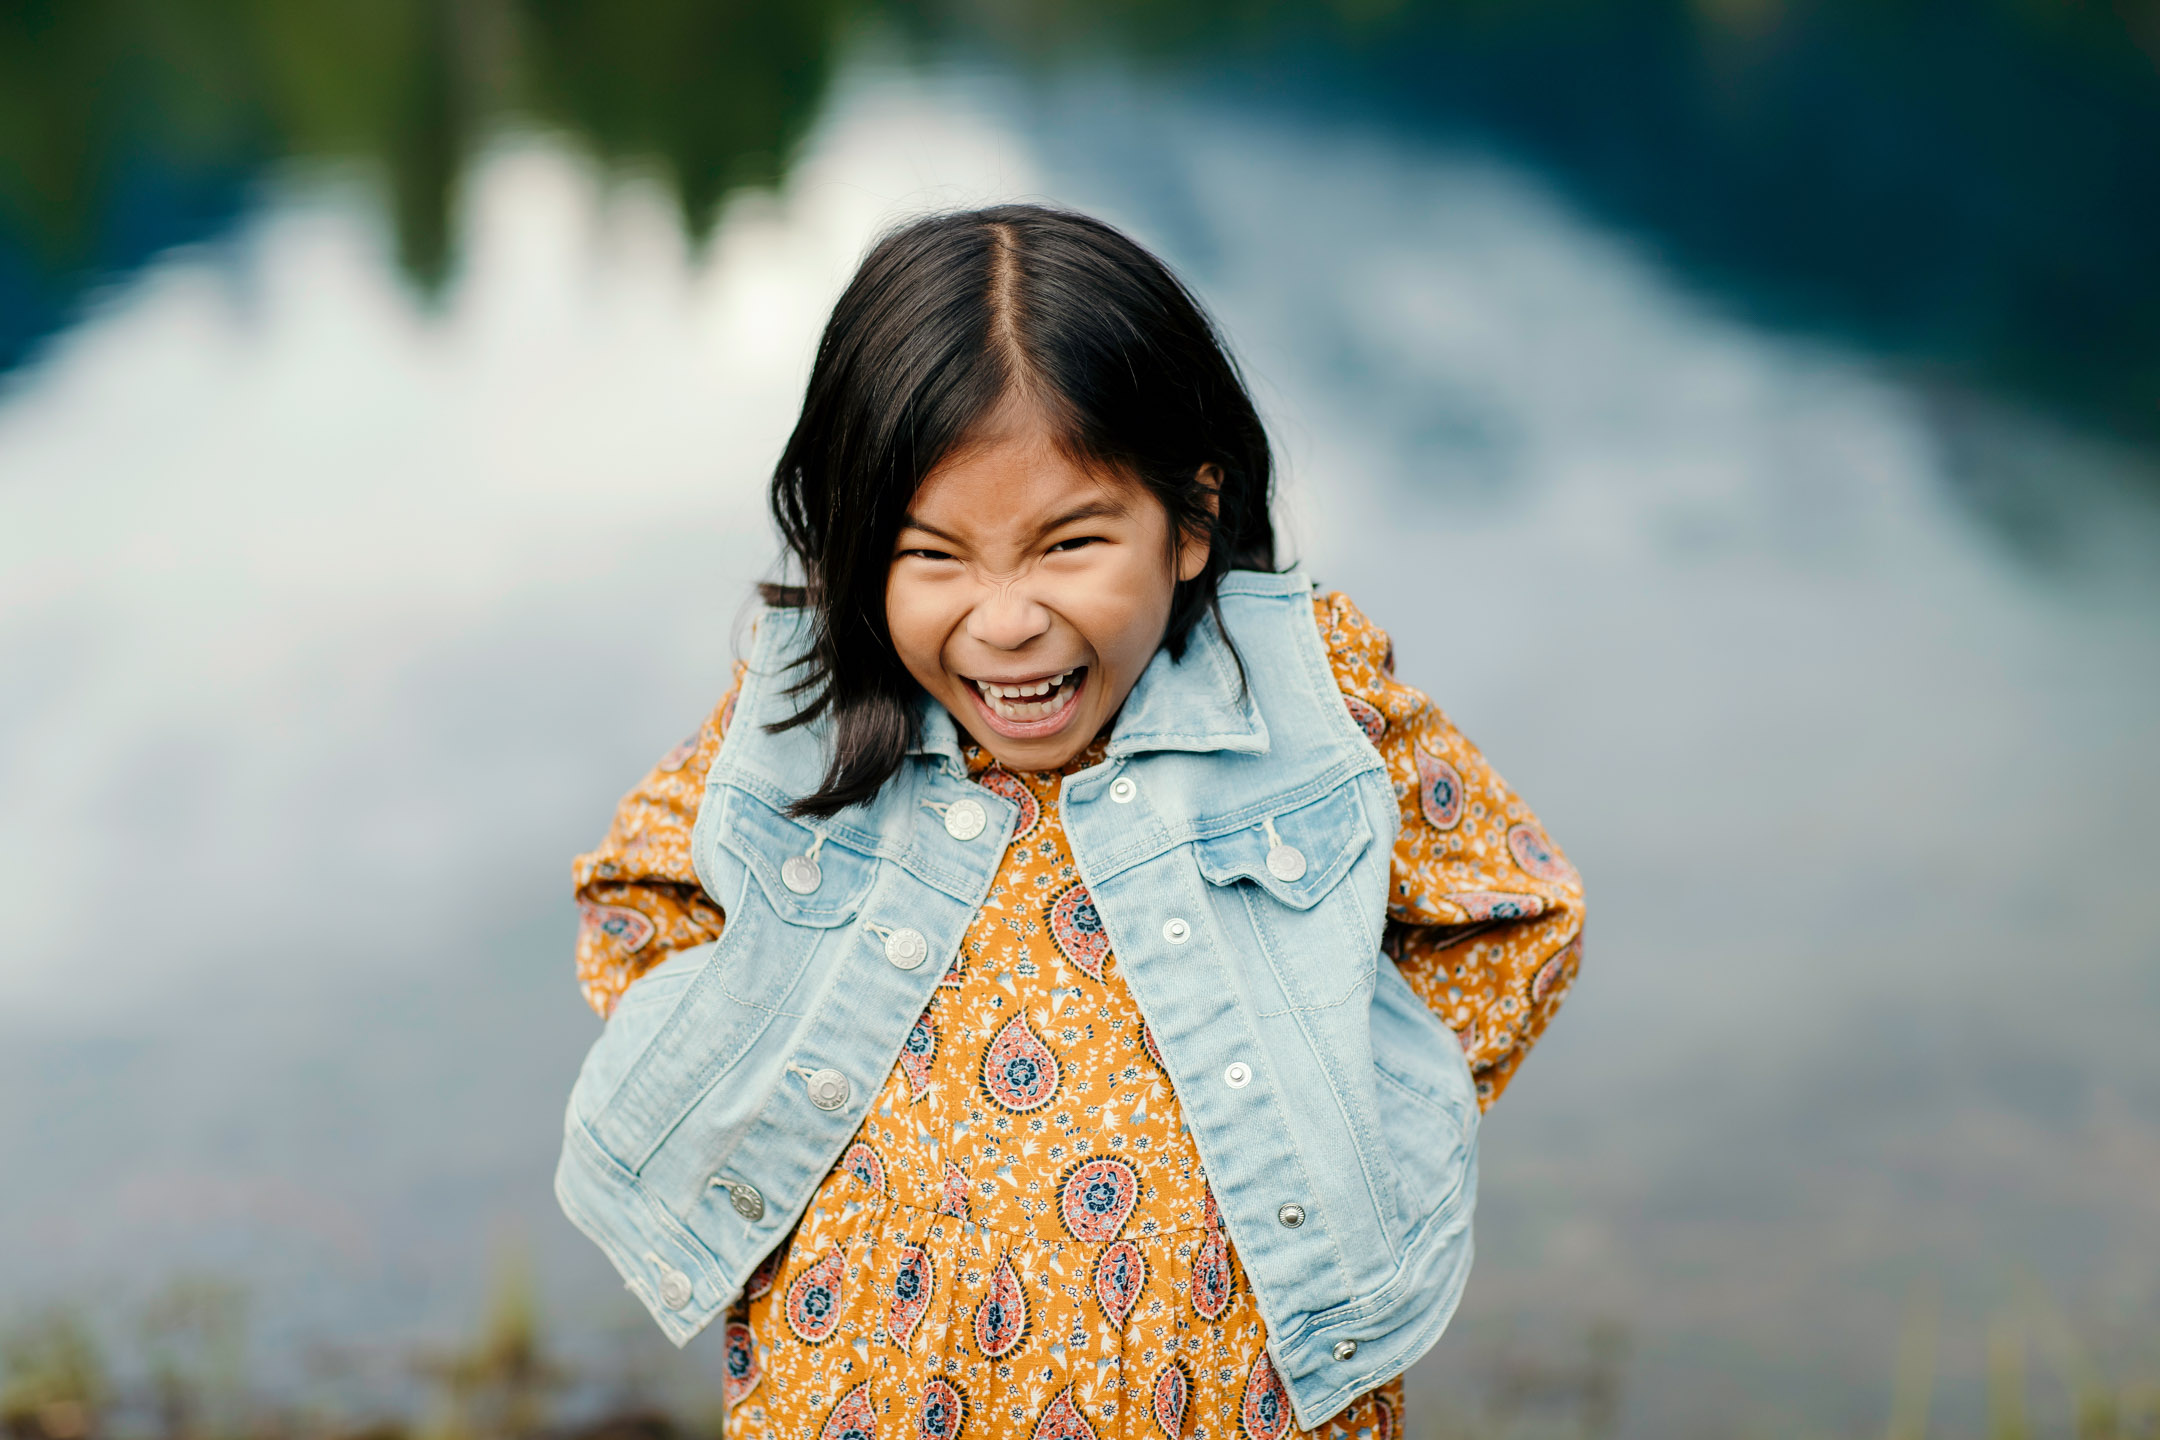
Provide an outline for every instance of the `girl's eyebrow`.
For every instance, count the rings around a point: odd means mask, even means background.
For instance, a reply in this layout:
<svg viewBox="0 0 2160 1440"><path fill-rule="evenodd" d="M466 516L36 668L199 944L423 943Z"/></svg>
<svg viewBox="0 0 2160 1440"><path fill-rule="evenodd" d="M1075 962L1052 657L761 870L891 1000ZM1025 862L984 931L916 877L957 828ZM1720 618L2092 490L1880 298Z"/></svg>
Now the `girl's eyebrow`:
<svg viewBox="0 0 2160 1440"><path fill-rule="evenodd" d="M960 544L960 538L909 514L903 516L900 531L915 530L920 531L955 544Z"/></svg>
<svg viewBox="0 0 2160 1440"><path fill-rule="evenodd" d="M1129 512L1123 504L1113 500L1101 499L1079 506L1039 526L1036 532L1038 537L1055 531L1065 526L1092 519L1120 517ZM901 530L917 530L954 544L962 543L960 538L911 514L903 515Z"/></svg>
<svg viewBox="0 0 2160 1440"><path fill-rule="evenodd" d="M1122 517L1128 513L1126 505L1111 499L1098 499L1077 507L1038 527L1038 535L1047 534L1071 524L1093 519Z"/></svg>

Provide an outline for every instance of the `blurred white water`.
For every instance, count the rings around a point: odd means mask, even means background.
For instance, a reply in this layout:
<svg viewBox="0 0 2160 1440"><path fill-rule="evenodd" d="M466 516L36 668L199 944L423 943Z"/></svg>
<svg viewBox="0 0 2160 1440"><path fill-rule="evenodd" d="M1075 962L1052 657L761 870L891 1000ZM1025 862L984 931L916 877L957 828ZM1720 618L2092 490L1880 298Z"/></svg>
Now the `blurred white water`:
<svg viewBox="0 0 2160 1440"><path fill-rule="evenodd" d="M2160 1314L2160 1071L2143 1040L2160 1011L2150 715L2160 669L2153 491L2104 445L1917 389L1860 354L1741 326L1511 165L1086 74L1039 93L990 75L855 67L781 194L736 202L703 254L689 254L657 188L606 183L549 136L508 136L476 173L461 278L432 313L398 288L371 205L349 176L294 175L233 244L171 257L107 303L0 400L0 900L17 919L0 958L0 1151L23 1162L0 1195L0 1297L118 1305L181 1267L235 1271L280 1336L382 1339L459 1322L498 1229L530 1233L573 1332L622 1318L605 1266L554 1217L546 1186L561 1098L591 1028L569 983L567 857L597 837L612 799L718 695L749 586L772 559L761 494L827 305L876 228L917 209L1023 196L1089 207L1163 249L1219 313L1281 440L1289 548L1396 633L1400 659L1532 799L1590 880L1587 979L1489 1128L1483 1256L1464 1320L1419 1378L1426 1393L1473 1390L1495 1334L1620 1319L1638 1339L1629 1433L1720 1415L1836 1423L1821 1394L1886 1392L1890 1334L1916 1275L1982 1307L2029 1268L2087 1314ZM2053 527L2036 561L2002 497L2039 501Z"/></svg>

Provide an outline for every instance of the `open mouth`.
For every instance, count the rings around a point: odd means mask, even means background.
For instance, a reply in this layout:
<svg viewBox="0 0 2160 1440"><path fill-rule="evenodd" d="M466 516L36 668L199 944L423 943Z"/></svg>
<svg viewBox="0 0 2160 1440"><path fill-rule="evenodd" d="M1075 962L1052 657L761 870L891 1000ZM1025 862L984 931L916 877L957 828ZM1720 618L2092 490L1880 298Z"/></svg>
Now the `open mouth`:
<svg viewBox="0 0 2160 1440"><path fill-rule="evenodd" d="M972 680L968 681L994 730L1014 738L1032 738L1056 732L1069 718L1089 672L1085 666L1035 680L1009 684Z"/></svg>

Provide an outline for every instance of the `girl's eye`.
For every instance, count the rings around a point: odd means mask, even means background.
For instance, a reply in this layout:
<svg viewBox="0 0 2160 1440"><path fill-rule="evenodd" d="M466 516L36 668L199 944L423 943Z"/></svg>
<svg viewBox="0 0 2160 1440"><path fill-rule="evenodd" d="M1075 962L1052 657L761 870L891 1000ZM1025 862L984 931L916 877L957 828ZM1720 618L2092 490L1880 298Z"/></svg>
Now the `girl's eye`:
<svg viewBox="0 0 2160 1440"><path fill-rule="evenodd" d="M1049 547L1050 553L1069 552L1093 544L1102 542L1103 537L1095 536L1081 536L1057 542Z"/></svg>
<svg viewBox="0 0 2160 1440"><path fill-rule="evenodd" d="M910 557L931 560L947 560L953 558L949 553L933 549L916 547L904 549L899 552L899 558L906 558Z"/></svg>

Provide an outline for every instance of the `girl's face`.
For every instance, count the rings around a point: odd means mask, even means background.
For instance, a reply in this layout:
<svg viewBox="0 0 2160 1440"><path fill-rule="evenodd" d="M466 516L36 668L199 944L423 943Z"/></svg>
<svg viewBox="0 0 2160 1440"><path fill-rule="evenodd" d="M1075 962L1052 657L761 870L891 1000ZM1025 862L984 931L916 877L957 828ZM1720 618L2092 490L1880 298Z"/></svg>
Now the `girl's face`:
<svg viewBox="0 0 2160 1440"><path fill-rule="evenodd" d="M885 592L889 630L905 668L984 748L1009 769L1053 770L1078 754L1112 719L1159 646L1166 629L1175 582L1199 575L1209 555L1205 538L1173 542L1167 510L1136 481L1090 472L1064 454L1034 415L1017 416L950 457L922 482L898 534Z"/></svg>

